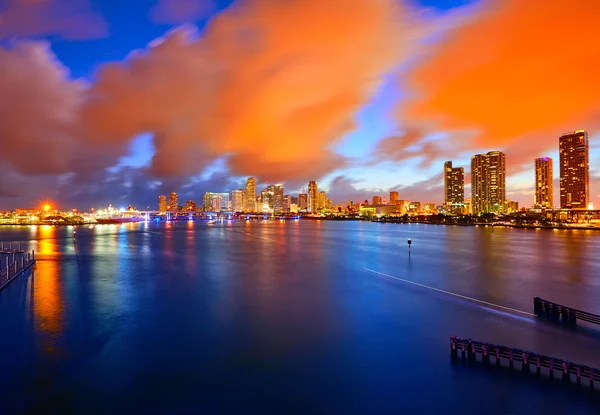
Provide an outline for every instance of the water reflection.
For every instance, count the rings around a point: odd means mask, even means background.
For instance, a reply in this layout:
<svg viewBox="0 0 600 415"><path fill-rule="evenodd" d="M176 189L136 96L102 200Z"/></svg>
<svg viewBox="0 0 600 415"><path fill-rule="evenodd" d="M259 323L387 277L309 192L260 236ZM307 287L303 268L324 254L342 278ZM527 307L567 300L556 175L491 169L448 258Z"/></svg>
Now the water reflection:
<svg viewBox="0 0 600 415"><path fill-rule="evenodd" d="M39 237L37 247L38 259L33 280L33 295L32 302L33 306L34 326L39 350L48 355L61 355L59 340L64 328L64 307L60 282L60 261L61 254L58 250L56 244L57 228L52 226L42 226L39 230Z"/></svg>

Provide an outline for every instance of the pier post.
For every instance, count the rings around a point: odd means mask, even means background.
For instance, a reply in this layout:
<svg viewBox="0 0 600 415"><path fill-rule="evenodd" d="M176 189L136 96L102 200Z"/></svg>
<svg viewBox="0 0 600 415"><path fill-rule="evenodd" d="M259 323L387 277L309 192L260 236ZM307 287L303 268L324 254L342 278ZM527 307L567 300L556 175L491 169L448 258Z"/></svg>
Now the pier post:
<svg viewBox="0 0 600 415"><path fill-rule="evenodd" d="M22 255L21 260L21 269L24 269L25 263L25 259Z"/></svg>
<svg viewBox="0 0 600 415"><path fill-rule="evenodd" d="M462 358L464 361L465 355L465 344L463 340L461 343L461 352Z"/></svg>
<svg viewBox="0 0 600 415"><path fill-rule="evenodd" d="M31 255L28 251L27 256L27 261L29 262L30 261L30 257Z"/></svg>
<svg viewBox="0 0 600 415"><path fill-rule="evenodd" d="M569 324L569 311L568 309L563 307L561 310L561 314L562 324L565 325Z"/></svg>
<svg viewBox="0 0 600 415"><path fill-rule="evenodd" d="M594 384L594 373L593 369L590 368L590 383L589 381L590 385L590 389L591 387L593 390Z"/></svg>
<svg viewBox="0 0 600 415"><path fill-rule="evenodd" d="M550 373L550 377L553 378L554 374L553 372L554 362L552 358L550 361L549 367Z"/></svg>
<svg viewBox="0 0 600 415"><path fill-rule="evenodd" d="M12 241L10 241L9 244L9 250L12 250Z"/></svg>
<svg viewBox="0 0 600 415"><path fill-rule="evenodd" d="M470 340L469 339L467 346L468 350L467 351L467 356L469 361L473 360L472 359L472 345Z"/></svg>
<svg viewBox="0 0 600 415"><path fill-rule="evenodd" d="M577 366L576 368L577 384L580 385L581 383L581 370L580 366Z"/></svg>
<svg viewBox="0 0 600 415"><path fill-rule="evenodd" d="M19 251L21 251L21 244L23 243L19 242Z"/></svg>
<svg viewBox="0 0 600 415"><path fill-rule="evenodd" d="M4 251L4 241L2 241L1 244L1 250Z"/></svg>
<svg viewBox="0 0 600 415"><path fill-rule="evenodd" d="M563 361L562 366L563 371L562 374L562 378L563 382L569 382L570 380L569 368L567 363Z"/></svg>
<svg viewBox="0 0 600 415"><path fill-rule="evenodd" d="M514 366L513 355L513 351L514 350L510 349L509 354L509 365L511 370L512 370Z"/></svg>
<svg viewBox="0 0 600 415"><path fill-rule="evenodd" d="M522 354L523 362L522 367L522 371L525 373L529 373L530 369L529 364L529 356L528 354L523 352Z"/></svg>
<svg viewBox="0 0 600 415"><path fill-rule="evenodd" d="M500 350L498 346L496 346L496 366L500 366Z"/></svg>
<svg viewBox="0 0 600 415"><path fill-rule="evenodd" d="M542 313L543 309L542 303L540 297L534 297L534 314L539 316Z"/></svg>
<svg viewBox="0 0 600 415"><path fill-rule="evenodd" d="M536 373L539 377L541 374L541 360L539 356L537 356L536 359Z"/></svg>
<svg viewBox="0 0 600 415"><path fill-rule="evenodd" d="M486 366L489 366L490 362L489 351L487 346L485 345L482 346L483 354L483 361Z"/></svg>
<svg viewBox="0 0 600 415"><path fill-rule="evenodd" d="M32 250L32 260L35 260L35 250Z"/></svg>
<svg viewBox="0 0 600 415"><path fill-rule="evenodd" d="M454 336L452 337L451 338L451 356L452 360L456 360L458 356L458 352L456 346L456 337Z"/></svg>

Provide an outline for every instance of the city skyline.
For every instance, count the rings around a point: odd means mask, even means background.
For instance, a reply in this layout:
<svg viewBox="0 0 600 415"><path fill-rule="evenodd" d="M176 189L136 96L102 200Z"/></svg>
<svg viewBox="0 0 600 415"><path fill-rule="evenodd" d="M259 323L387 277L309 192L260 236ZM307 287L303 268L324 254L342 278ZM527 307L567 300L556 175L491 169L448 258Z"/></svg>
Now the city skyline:
<svg viewBox="0 0 600 415"><path fill-rule="evenodd" d="M199 198L207 191L243 189L248 176L284 185L296 194L311 179L336 203L398 191L403 199L443 202L444 184L439 165L451 159L455 166L469 167L471 155L497 150L506 154L506 198L531 207L534 193L535 158L561 159L554 140L566 131L587 130L589 145L589 201L600 206L600 118L592 115L600 105L596 69L600 63L599 35L593 28L600 5L581 0L574 3L550 2L542 8L514 0L505 0L496 8L493 3L460 0L372 1L348 0L341 9L335 2L292 1L284 8L281 2L250 2L243 8L238 1L215 1L214 7L200 14L200 0L140 1L122 14L117 2L10 1L1 12L0 44L0 93L8 104L0 107L0 172L6 180L0 185L0 209L29 208L48 198L68 209L115 204L155 205L156 195L177 191L182 201ZM581 32L565 34L556 29L557 17L578 21ZM258 39L281 39L256 53L252 45ZM257 36L246 40L230 35L239 29ZM559 204L559 185L555 177L554 206ZM470 175L465 172L465 194L470 193ZM488 56L485 65L474 56ZM57 18L65 15L74 17L67 22ZM310 24L312 36L301 29Z"/></svg>

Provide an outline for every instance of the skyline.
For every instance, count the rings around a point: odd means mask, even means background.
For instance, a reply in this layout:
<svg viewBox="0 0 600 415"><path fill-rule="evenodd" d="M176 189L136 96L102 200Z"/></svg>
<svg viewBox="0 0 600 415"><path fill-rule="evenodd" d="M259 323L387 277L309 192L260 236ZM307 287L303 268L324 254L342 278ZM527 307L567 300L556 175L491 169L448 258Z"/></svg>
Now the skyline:
<svg viewBox="0 0 600 415"><path fill-rule="evenodd" d="M600 120L596 115L600 97L595 72L600 63L600 52L593 46L600 41L592 23L600 13L600 5L583 0L568 5L557 1L523 4L513 0L502 2L432 1L409 3L386 1L349 1L343 11L332 2L247 2L243 8L237 2L145 1L124 15L116 2L77 2L77 7L60 0L33 2L10 0L0 10L0 72L0 95L8 98L0 108L0 172L5 178L0 185L0 209L34 206L47 197L65 207L87 208L112 203L155 205L157 195L176 191L183 200L198 199L207 191L243 189L247 176L258 177L258 184L283 182L294 194L313 179L337 204L398 191L402 198L442 204L444 191L441 164L452 159L456 168L469 166L471 155L496 150L506 153L506 198L531 207L534 193L534 158L549 157L558 161L558 139L565 131L588 130L591 202L600 206ZM564 32L556 23L566 19L578 20L579 33ZM470 173L465 172L465 195L470 193ZM58 21L59 12L66 12L74 18ZM317 18L335 14L335 21ZM309 23L312 33L300 29Z"/></svg>

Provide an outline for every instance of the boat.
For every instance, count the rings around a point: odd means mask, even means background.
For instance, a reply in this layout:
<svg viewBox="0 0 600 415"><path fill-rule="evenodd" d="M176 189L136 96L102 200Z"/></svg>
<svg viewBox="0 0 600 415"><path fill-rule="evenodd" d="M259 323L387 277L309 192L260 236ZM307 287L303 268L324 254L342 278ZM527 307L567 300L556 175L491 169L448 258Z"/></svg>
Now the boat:
<svg viewBox="0 0 600 415"><path fill-rule="evenodd" d="M214 225L216 222L216 220L209 220L207 223L207 225Z"/></svg>

